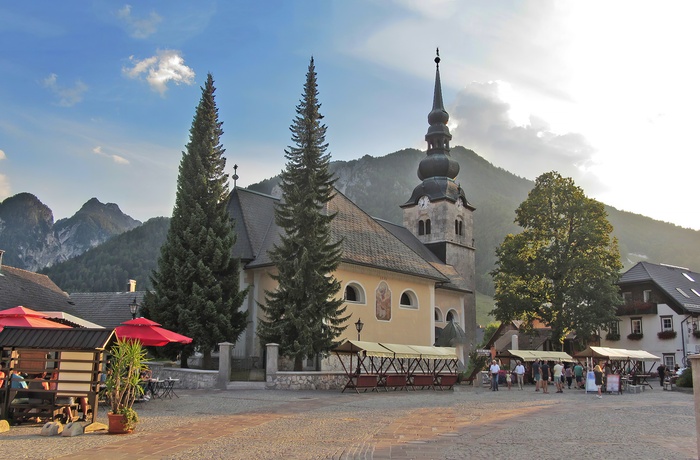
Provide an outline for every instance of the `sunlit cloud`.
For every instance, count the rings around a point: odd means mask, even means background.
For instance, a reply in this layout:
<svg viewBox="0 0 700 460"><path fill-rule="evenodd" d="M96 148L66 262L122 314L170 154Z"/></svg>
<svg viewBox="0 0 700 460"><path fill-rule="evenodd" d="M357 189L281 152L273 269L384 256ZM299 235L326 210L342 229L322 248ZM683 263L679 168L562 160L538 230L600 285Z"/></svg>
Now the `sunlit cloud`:
<svg viewBox="0 0 700 460"><path fill-rule="evenodd" d="M131 37L141 39L146 38L156 32L157 26L163 19L155 12L153 10L147 17L139 18L132 15L132 6L127 4L116 13L117 17L123 20L127 27Z"/></svg>
<svg viewBox="0 0 700 460"><path fill-rule="evenodd" d="M195 73L193 69L184 64L184 59L177 50L162 50L155 56L139 60L132 56L129 59L132 64L131 68L125 67L122 69L124 74L131 78L135 79L142 78L145 74L145 78L153 90L158 91L162 96L166 92L168 83L172 82L178 85L182 83L189 85L194 84Z"/></svg>
<svg viewBox="0 0 700 460"><path fill-rule="evenodd" d="M0 149L0 160L2 160L6 159L6 155L4 151Z"/></svg>
<svg viewBox="0 0 700 460"><path fill-rule="evenodd" d="M78 79L72 88L59 85L57 81L58 79L58 75L52 73L42 81L42 86L50 90L58 99L58 105L65 107L71 107L82 101L84 93L88 90L88 86Z"/></svg>
<svg viewBox="0 0 700 460"><path fill-rule="evenodd" d="M129 160L121 156L114 154L108 154L103 151L101 146L96 146L92 151L97 155L112 159L113 162L117 164L127 165L130 164Z"/></svg>

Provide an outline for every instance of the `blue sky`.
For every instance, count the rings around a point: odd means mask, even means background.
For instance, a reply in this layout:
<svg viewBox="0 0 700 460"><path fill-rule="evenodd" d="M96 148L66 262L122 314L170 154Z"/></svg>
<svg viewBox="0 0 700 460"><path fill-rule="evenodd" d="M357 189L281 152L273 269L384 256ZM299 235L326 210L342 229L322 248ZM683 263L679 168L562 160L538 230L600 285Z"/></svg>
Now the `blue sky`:
<svg viewBox="0 0 700 460"><path fill-rule="evenodd" d="M700 230L700 217L692 204L700 161L695 140L700 73L694 61L700 30L693 22L700 11L698 2L594 1L518 1L398 0L238 1L64 2L58 1L0 2L0 200L20 192L31 192L54 211L55 219L71 216L91 197L118 204L122 211L140 220L172 213L180 158L207 73L213 73L229 173L237 163L241 187L275 175L284 167L283 149L290 143L289 129L301 92L310 56L315 58L321 102L333 159L353 160L367 154L378 157L406 147L425 148L426 117L431 105L435 47L441 47L443 88L454 144L471 148L495 165L530 179L553 169L573 178L589 195L615 207Z"/></svg>

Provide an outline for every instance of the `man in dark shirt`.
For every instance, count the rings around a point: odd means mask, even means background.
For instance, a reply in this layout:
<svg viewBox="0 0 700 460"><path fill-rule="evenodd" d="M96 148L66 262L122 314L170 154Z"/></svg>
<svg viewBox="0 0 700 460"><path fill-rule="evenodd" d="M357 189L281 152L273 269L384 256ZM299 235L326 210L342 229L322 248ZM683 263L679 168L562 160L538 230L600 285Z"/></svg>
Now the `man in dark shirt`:
<svg viewBox="0 0 700 460"><path fill-rule="evenodd" d="M535 386L537 393L539 390L541 376L540 371L541 370L539 360L534 360L532 366L532 376L535 383Z"/></svg>
<svg viewBox="0 0 700 460"><path fill-rule="evenodd" d="M664 365L662 364L660 365L659 365L657 369L660 380L660 384L665 391L664 383L665 377L665 373L666 369Z"/></svg>
<svg viewBox="0 0 700 460"><path fill-rule="evenodd" d="M543 361L541 365L541 369L542 387L543 393L548 394L548 385L550 374L549 369L550 371L547 361Z"/></svg>

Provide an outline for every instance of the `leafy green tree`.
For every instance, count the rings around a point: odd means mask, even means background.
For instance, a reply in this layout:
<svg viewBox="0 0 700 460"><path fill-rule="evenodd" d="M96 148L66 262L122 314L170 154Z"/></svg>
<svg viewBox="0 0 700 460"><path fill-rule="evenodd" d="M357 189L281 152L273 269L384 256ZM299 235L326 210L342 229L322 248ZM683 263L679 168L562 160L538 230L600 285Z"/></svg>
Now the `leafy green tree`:
<svg viewBox="0 0 700 460"><path fill-rule="evenodd" d="M280 243L269 253L278 272L271 277L278 282L278 290L266 292L266 305L259 305L267 317L259 322L258 333L263 343L279 343L281 355L293 358L295 370L301 370L303 358L326 352L337 344L336 339L347 326L342 326L348 317L344 315L343 300L336 296L340 290L340 283L332 274L339 264L342 250L340 241L332 241L330 224L335 215L327 212L327 204L332 200L334 179L329 170L330 155L326 153L328 146L325 142L326 126L321 124L315 68L313 57L309 65L302 97L296 109L297 114L290 128L294 145L285 150L286 166L281 176L282 201L275 210L275 220L283 231Z"/></svg>
<svg viewBox="0 0 700 460"><path fill-rule="evenodd" d="M187 359L196 347L203 353L204 368L211 368L211 350L222 341L235 342L246 326L246 313L239 310L247 291L239 289L239 260L232 257L232 250L235 240L233 224L226 208L229 193L228 176L224 172L225 165L224 150L220 142L222 130L214 95L215 89L213 79L209 73L190 131L190 138L180 164L175 205L166 241L161 248L157 271L152 272L151 281L155 291L147 294L144 301L145 315L169 328L193 338L192 344L185 347L172 347L166 351L172 355L181 349L181 367L187 367Z"/></svg>
<svg viewBox="0 0 700 460"><path fill-rule="evenodd" d="M533 320L539 320L552 328L552 339L561 341L569 331L575 330L579 337L588 337L601 328L605 329L615 318L615 308L621 301L616 283L622 266L616 239L611 236L612 229L602 203L586 197L583 191L569 178L564 178L554 171L539 176L526 200L516 209L516 221L524 230L518 234L509 234L497 250L497 265L493 273L496 291L495 297L496 305L492 313L501 322L520 319L531 325Z"/></svg>

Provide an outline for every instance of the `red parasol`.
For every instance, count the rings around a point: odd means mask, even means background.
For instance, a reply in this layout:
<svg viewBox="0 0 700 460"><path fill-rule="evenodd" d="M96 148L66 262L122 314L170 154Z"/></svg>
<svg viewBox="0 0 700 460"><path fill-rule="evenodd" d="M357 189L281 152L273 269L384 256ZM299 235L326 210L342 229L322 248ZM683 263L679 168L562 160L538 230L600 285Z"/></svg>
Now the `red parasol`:
<svg viewBox="0 0 700 460"><path fill-rule="evenodd" d="M191 338L163 328L157 323L146 318L137 318L121 323L122 325L114 329L119 339L132 339L140 341L145 346L163 346L169 343L179 343L188 344L192 342Z"/></svg>
<svg viewBox="0 0 700 460"><path fill-rule="evenodd" d="M70 326L50 320L46 315L22 306L18 306L10 309L0 311L0 331L4 326L25 327L35 327L64 328L70 328Z"/></svg>

